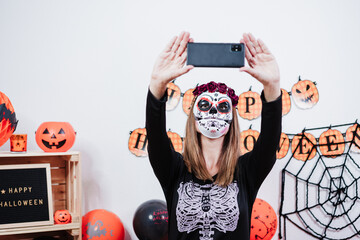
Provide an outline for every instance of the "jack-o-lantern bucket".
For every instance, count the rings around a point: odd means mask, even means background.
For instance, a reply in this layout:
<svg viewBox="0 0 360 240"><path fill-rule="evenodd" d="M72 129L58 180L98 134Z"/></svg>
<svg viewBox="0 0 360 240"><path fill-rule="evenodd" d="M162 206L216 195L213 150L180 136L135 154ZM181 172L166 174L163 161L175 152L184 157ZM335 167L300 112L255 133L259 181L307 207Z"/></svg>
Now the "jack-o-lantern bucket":
<svg viewBox="0 0 360 240"><path fill-rule="evenodd" d="M43 151L48 152L65 152L69 150L73 146L75 139L76 134L72 126L67 122L43 122L39 127L36 132L36 141L38 145Z"/></svg>
<svg viewBox="0 0 360 240"><path fill-rule="evenodd" d="M54 214L54 222L57 224L66 224L71 223L72 219L71 215L68 210L57 210Z"/></svg>
<svg viewBox="0 0 360 240"><path fill-rule="evenodd" d="M13 134L10 138L10 151L13 152L26 152L27 150L27 134Z"/></svg>
<svg viewBox="0 0 360 240"><path fill-rule="evenodd" d="M15 130L17 125L16 115L13 107L9 99L4 93L0 92L0 146L2 146L10 137Z"/></svg>

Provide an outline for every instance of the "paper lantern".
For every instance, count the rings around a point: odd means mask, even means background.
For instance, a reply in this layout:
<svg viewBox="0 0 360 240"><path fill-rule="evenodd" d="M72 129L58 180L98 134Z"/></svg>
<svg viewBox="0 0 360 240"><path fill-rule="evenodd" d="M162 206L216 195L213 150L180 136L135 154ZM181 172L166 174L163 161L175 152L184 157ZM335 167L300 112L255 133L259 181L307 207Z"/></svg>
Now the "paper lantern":
<svg viewBox="0 0 360 240"><path fill-rule="evenodd" d="M66 152L74 145L76 133L70 123L66 122L43 122L38 128L36 132L36 141L38 145L43 151L48 152Z"/></svg>
<svg viewBox="0 0 360 240"><path fill-rule="evenodd" d="M144 128L138 128L131 132L128 143L128 147L130 151L131 152L135 155L139 157L144 157L148 155L147 148L147 136L146 129Z"/></svg>
<svg viewBox="0 0 360 240"><path fill-rule="evenodd" d="M290 141L288 137L285 133L281 133L280 141L279 144L279 148L276 153L276 157L277 159L281 159L285 157L287 155L290 145Z"/></svg>
<svg viewBox="0 0 360 240"><path fill-rule="evenodd" d="M291 150L295 159L305 161L310 160L315 156L316 152L316 139L312 134L304 132L304 133L297 134L297 135L293 137L291 146Z"/></svg>
<svg viewBox="0 0 360 240"><path fill-rule="evenodd" d="M166 110L169 111L175 109L178 104L180 100L181 93L180 88L176 85L173 83L171 82L167 84L167 94L168 96L166 104Z"/></svg>
<svg viewBox="0 0 360 240"><path fill-rule="evenodd" d="M245 92L240 95L237 107L240 117L250 120L257 118L261 115L262 106L262 102L259 94L250 90L250 91Z"/></svg>
<svg viewBox="0 0 360 240"><path fill-rule="evenodd" d="M319 100L319 94L316 86L315 83L309 80L301 80L299 76L299 81L295 84L293 85L292 90L292 95L295 103L299 108L303 109L307 109L311 108L315 105L316 105Z"/></svg>
<svg viewBox="0 0 360 240"><path fill-rule="evenodd" d="M241 154L245 154L246 153L253 150L255 144L260 134L258 131L250 129L249 129L240 133L240 148Z"/></svg>
<svg viewBox="0 0 360 240"><path fill-rule="evenodd" d="M175 150L176 151L180 153L182 153L183 147L183 143L181 138L178 134L174 132L168 131L167 134L170 139L173 146Z"/></svg>
<svg viewBox="0 0 360 240"><path fill-rule="evenodd" d="M183 100L183 104L182 102L183 108L183 110L188 116L191 108L191 106L192 105L194 98L194 96L192 92L194 91L194 89L190 89L188 90L184 93Z"/></svg>
<svg viewBox="0 0 360 240"><path fill-rule="evenodd" d="M54 220L56 224L66 224L71 223L72 218L71 215L68 210L57 210L54 215Z"/></svg>
<svg viewBox="0 0 360 240"><path fill-rule="evenodd" d="M291 108L291 101L289 93L286 90L282 89L281 88L282 94L282 116L283 116L289 113Z"/></svg>
<svg viewBox="0 0 360 240"><path fill-rule="evenodd" d="M277 227L277 216L273 208L265 201L261 199L257 198L254 203L251 217L250 236L250 240L271 240L274 235L275 235Z"/></svg>
<svg viewBox="0 0 360 240"><path fill-rule="evenodd" d="M15 152L26 152L27 150L27 134L13 134L10 138L10 151Z"/></svg>
<svg viewBox="0 0 360 240"><path fill-rule="evenodd" d="M109 211L102 209L97 209L89 212L83 216L82 221L82 239L85 240L125 240L125 230L123 224L120 219L117 215Z"/></svg>
<svg viewBox="0 0 360 240"><path fill-rule="evenodd" d="M10 137L15 130L17 125L16 115L13 107L9 99L4 93L0 92L0 146L2 146Z"/></svg>
<svg viewBox="0 0 360 240"><path fill-rule="evenodd" d="M325 156L334 158L344 153L345 147L344 138L341 132L337 130L333 129L329 129L321 134L319 138L319 146L321 153Z"/></svg>
<svg viewBox="0 0 360 240"><path fill-rule="evenodd" d="M360 153L360 125L357 123L347 129L346 134L346 139L347 141L351 141L351 145L350 150L351 151L355 153Z"/></svg>

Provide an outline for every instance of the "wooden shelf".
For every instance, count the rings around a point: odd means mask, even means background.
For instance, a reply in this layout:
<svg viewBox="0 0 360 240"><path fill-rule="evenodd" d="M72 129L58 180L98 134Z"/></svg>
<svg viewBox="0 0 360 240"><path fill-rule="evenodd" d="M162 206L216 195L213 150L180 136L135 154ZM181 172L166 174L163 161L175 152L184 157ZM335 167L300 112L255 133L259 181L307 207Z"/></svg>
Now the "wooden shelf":
<svg viewBox="0 0 360 240"><path fill-rule="evenodd" d="M39 236L52 236L58 239L70 239L77 240L81 239L81 229L82 225L81 221L82 217L81 212L81 184L80 161L80 152L73 151L69 152L52 153L38 152L17 153L5 152L0 152L0 165L23 164L50 163L53 206L54 212L57 210L66 209L72 214L72 223L68 224L58 224L39 226L10 228L0 229L0 240L9 240L7 239L15 240L32 239Z"/></svg>

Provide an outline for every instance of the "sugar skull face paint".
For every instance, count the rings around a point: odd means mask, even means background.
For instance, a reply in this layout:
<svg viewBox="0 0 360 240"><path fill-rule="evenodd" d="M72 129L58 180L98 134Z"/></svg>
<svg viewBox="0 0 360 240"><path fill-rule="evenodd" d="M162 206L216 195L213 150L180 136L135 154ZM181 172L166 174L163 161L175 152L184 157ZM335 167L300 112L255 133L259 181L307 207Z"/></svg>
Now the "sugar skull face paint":
<svg viewBox="0 0 360 240"><path fill-rule="evenodd" d="M228 132L232 118L233 120L231 99L225 94L217 92L209 93L211 92L204 92L198 96L193 109L193 113L195 118L196 123L200 132L205 136L209 138L218 138L224 135Z"/></svg>

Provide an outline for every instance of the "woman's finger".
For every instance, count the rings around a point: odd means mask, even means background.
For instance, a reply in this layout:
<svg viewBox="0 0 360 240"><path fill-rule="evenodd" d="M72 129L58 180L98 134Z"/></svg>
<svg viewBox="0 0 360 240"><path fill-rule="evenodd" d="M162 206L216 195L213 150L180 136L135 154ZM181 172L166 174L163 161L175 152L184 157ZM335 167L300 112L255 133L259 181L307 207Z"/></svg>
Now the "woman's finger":
<svg viewBox="0 0 360 240"><path fill-rule="evenodd" d="M260 39L258 39L259 46L260 46L263 52L267 54L271 54L270 50L268 49L264 42Z"/></svg>
<svg viewBox="0 0 360 240"><path fill-rule="evenodd" d="M259 46L258 42L254 36L250 33L249 32L249 37L253 45L256 52L257 53L261 53L262 51L261 47Z"/></svg>
<svg viewBox="0 0 360 240"><path fill-rule="evenodd" d="M255 56L256 55L256 51L252 43L248 34L244 34L243 37L246 45L250 53L250 56L251 58Z"/></svg>
<svg viewBox="0 0 360 240"><path fill-rule="evenodd" d="M181 42L180 43L179 49L177 51L177 56L181 56L185 50L190 37L190 33L186 32L185 33Z"/></svg>
<svg viewBox="0 0 360 240"><path fill-rule="evenodd" d="M176 40L172 47L171 51L175 53L176 53L179 47L180 43L182 40L184 36L185 32L181 32L181 33L177 39Z"/></svg>
<svg viewBox="0 0 360 240"><path fill-rule="evenodd" d="M249 64L250 60L251 58L252 60L252 56L243 38L242 40L241 38L240 43L244 43L245 49L245 57Z"/></svg>
<svg viewBox="0 0 360 240"><path fill-rule="evenodd" d="M180 64L184 64L186 62L187 58L187 51L183 51L185 52L179 57L179 60Z"/></svg>

